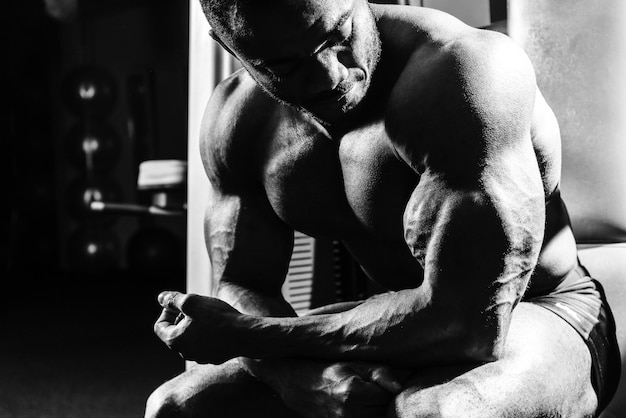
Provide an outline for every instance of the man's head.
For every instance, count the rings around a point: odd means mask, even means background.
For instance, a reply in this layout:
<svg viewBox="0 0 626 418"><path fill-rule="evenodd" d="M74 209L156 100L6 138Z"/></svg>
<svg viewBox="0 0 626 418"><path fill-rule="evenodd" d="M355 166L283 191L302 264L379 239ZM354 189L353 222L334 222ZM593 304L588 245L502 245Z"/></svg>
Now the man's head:
<svg viewBox="0 0 626 418"><path fill-rule="evenodd" d="M380 40L372 12L365 0L200 0L204 11L219 40L235 54L261 87L278 100L308 112L323 122L334 123L361 102L367 91L380 55Z"/></svg>

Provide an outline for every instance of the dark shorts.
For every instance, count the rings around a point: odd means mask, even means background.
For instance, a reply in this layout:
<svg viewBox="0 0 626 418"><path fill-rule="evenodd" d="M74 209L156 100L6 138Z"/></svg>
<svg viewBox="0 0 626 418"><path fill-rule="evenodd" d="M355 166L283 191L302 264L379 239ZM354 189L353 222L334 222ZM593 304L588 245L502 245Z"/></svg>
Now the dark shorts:
<svg viewBox="0 0 626 418"><path fill-rule="evenodd" d="M599 282L591 278L588 271L584 267L580 266L570 272L554 291L549 294L527 298L525 301L541 306L555 313L572 326L581 336L590 350L592 360L591 381L598 398L599 406L598 411L602 411L613 398L619 382L621 370L621 360L616 335L615 321L605 296L603 288Z"/></svg>

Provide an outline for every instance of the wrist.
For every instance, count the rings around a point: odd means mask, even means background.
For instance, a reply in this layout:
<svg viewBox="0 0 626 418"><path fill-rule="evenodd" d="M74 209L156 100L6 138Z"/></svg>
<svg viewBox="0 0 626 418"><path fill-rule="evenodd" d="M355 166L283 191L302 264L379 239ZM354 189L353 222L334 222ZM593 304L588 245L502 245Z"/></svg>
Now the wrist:
<svg viewBox="0 0 626 418"><path fill-rule="evenodd" d="M238 355L242 356L248 360L240 360L250 364L255 360L264 358L273 357L271 350L267 349L272 347L272 338L268 336L268 325L265 317L253 315L241 314L234 325L238 336L240 351Z"/></svg>
<svg viewBox="0 0 626 418"><path fill-rule="evenodd" d="M293 335L289 335L289 331L285 331L289 328L290 321L295 318L289 318L267 317L251 315L240 315L235 326L238 330L240 337L241 345L241 351L239 355L253 359L267 359L286 358L291 357L289 348L293 343Z"/></svg>
<svg viewBox="0 0 626 418"><path fill-rule="evenodd" d="M341 335L341 322L335 320L335 315L308 316L302 317L266 317L250 315L240 315L236 325L241 331L241 350L237 355L258 359L284 359L288 358L327 359L340 359L345 352L353 350L354 346L347 346L340 341L335 340L331 337Z"/></svg>

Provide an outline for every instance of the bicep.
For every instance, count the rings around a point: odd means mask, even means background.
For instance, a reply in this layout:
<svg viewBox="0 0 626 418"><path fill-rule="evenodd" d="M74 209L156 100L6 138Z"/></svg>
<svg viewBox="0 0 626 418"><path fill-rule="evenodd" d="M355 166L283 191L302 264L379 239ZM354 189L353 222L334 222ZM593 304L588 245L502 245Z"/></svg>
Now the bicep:
<svg viewBox="0 0 626 418"><path fill-rule="evenodd" d="M535 239L543 233L544 192L539 166L530 135L536 88L534 73L525 54L503 37L480 31L475 31L445 47L432 62L434 66L425 76L408 78L407 86L397 93L406 103L408 91L413 91L420 102L409 102L403 109L398 109L394 118L396 148L407 163L422 175L405 213L405 228L411 232L417 224L427 232L410 233L407 241L423 259L428 249L440 259L451 251L469 267L482 268L471 260L495 258L490 264L496 264L503 255L517 253L526 258L525 248L533 246L533 258L538 250ZM448 268L447 263L437 263Z"/></svg>
<svg viewBox="0 0 626 418"><path fill-rule="evenodd" d="M466 182L460 187L456 181L451 183L445 174L427 169L411 197L404 213L405 240L411 251L424 268L424 285L430 290L432 307L449 315L458 330L475 330L474 336L481 358L487 352L497 356L506 335L512 311L521 299L538 259L544 232L545 204L542 182L529 138L522 138L517 146L490 158L489 164L479 170L478 180Z"/></svg>
<svg viewBox="0 0 626 418"><path fill-rule="evenodd" d="M465 186L461 188L450 185L443 176L432 173L427 169L409 200L404 215L404 231L407 244L424 269L426 282L437 289L440 295L456 298L460 295L475 295L473 302L487 304L497 299L502 303L513 305L520 299L536 262L542 242L544 217L543 195L539 177L533 183L527 179L509 182L504 179L484 178L472 187ZM477 301L480 296L486 298L481 302Z"/></svg>
<svg viewBox="0 0 626 418"><path fill-rule="evenodd" d="M256 185L251 169L254 165L250 158L249 145L255 138L250 138L250 132L255 132L258 127L258 117L246 115L245 120L241 116L250 105L252 95L248 80L240 73L223 81L215 90L206 108L200 135L200 153L211 188L204 221L204 232L207 249L211 260L213 279L216 284L228 283L273 295L278 294L285 278L293 246L293 230L280 220L271 207L263 190Z"/></svg>
<svg viewBox="0 0 626 418"><path fill-rule="evenodd" d="M224 194L214 189L210 196L205 215L205 239L212 266L213 277L216 283L224 282L238 285L269 294L279 293L285 278L293 246L293 231L277 217L263 196Z"/></svg>
<svg viewBox="0 0 626 418"><path fill-rule="evenodd" d="M545 218L545 200L542 179L530 135L530 124L534 99L534 80L531 68L513 68L507 73L510 64L469 51L476 60L467 65L464 56L454 58L467 66L486 60L485 67L467 68L450 75L462 88L440 86L454 106L441 102L441 98L435 99L428 111L447 115L446 123L441 123L442 117L432 119L419 142L405 134L399 148L411 166L421 168L421 178L406 207L404 221L406 243L425 270L425 284L431 288L433 303L445 309L451 309L465 321L462 326L474 329L491 329L495 339L505 335L511 311L521 298L537 260L542 242ZM459 112L451 112L450 108L459 108ZM414 143L419 143L422 148L415 148Z"/></svg>

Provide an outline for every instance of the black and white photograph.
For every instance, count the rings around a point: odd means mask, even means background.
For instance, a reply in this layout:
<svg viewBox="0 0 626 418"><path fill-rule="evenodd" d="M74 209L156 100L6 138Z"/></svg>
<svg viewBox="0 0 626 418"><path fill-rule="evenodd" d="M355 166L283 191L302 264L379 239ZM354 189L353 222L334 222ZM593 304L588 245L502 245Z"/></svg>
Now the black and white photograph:
<svg viewBox="0 0 626 418"><path fill-rule="evenodd" d="M626 2L569 0L26 0L5 2L8 37L4 83L8 98L2 159L8 193L2 205L0 257L5 324L0 335L0 418L626 418Z"/></svg>

